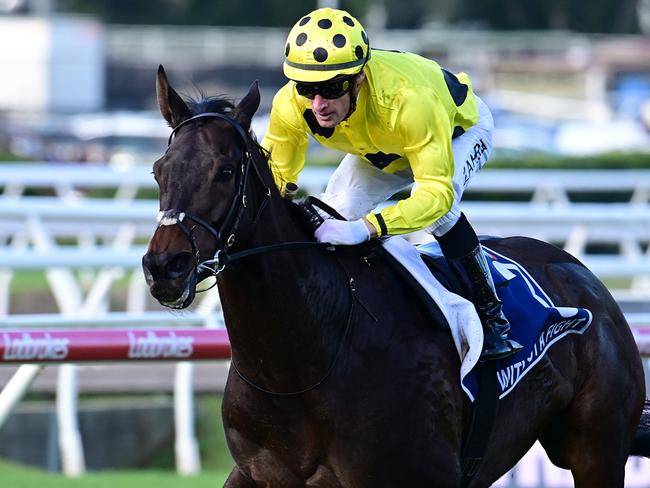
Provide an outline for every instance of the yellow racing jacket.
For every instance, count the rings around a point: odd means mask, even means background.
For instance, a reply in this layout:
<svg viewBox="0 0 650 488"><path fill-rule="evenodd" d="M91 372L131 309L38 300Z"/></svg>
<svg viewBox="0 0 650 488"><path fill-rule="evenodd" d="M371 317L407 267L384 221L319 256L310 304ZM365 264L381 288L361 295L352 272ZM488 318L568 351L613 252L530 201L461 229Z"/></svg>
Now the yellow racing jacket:
<svg viewBox="0 0 650 488"><path fill-rule="evenodd" d="M368 163L384 171L392 173L411 170L416 187L409 197L383 209L379 214L370 214L366 217L375 227L379 235L408 233L428 227L448 212L453 202L452 180L454 169L452 139L477 123L478 118L477 103L468 76L463 73L454 75L441 68L436 62L411 53L373 50L371 59L365 67L366 77L359 94L356 109L349 118L333 128L323 128L317 122L311 110L311 101L297 94L294 81L288 82L274 97L268 130L261 145L270 151L275 180L282 193L287 182L296 183L300 172L304 166L309 134L323 146L359 156Z"/></svg>

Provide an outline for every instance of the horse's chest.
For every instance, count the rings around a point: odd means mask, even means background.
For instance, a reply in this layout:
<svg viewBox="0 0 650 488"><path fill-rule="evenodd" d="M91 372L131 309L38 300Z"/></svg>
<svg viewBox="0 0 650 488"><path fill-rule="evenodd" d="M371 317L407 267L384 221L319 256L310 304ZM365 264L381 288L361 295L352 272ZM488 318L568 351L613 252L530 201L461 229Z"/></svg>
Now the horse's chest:
<svg viewBox="0 0 650 488"><path fill-rule="evenodd" d="M335 474L333 470L328 466L320 464L313 468L306 470L302 467L294 465L287 465L279 454L267 452L264 453L249 460L248 466L251 474L251 478L262 486L280 486L288 488L303 488L345 488L349 485L344 484Z"/></svg>
<svg viewBox="0 0 650 488"><path fill-rule="evenodd" d="M313 476L306 480L305 485L308 488L344 488L344 485L340 483L333 471L327 466L320 464Z"/></svg>

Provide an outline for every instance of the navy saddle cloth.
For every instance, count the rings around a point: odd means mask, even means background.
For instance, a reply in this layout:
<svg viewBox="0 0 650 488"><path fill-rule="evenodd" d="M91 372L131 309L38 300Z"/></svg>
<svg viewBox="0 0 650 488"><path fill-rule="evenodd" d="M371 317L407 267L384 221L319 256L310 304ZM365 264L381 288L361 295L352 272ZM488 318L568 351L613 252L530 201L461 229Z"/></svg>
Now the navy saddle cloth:
<svg viewBox="0 0 650 488"><path fill-rule="evenodd" d="M589 310L582 308L555 306L549 297L521 264L483 245L498 296L503 303L503 311L511 325L511 337L524 346L523 350L510 357L496 361L499 398L504 398L543 356L550 346L570 334L581 334L591 325L592 315ZM436 242L432 242L417 247L423 258L441 284L453 292L465 296L460 284L447 265ZM462 387L473 402L476 394L477 384L475 372L471 371L462 381Z"/></svg>

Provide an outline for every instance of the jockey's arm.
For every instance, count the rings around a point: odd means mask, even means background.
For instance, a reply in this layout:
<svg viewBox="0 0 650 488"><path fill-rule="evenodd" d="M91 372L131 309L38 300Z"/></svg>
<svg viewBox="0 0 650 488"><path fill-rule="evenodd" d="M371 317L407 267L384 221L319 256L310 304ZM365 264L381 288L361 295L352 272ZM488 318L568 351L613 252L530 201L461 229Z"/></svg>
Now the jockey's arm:
<svg viewBox="0 0 650 488"><path fill-rule="evenodd" d="M450 210L454 197L452 180L454 168L450 126L448 116L438 104L415 99L411 102L406 102L400 111L397 128L403 138L405 156L409 161L413 174L415 186L409 197L383 209L380 213L367 215L365 219L373 228L377 235L397 235L421 230L431 225Z"/></svg>
<svg viewBox="0 0 650 488"><path fill-rule="evenodd" d="M298 176L304 167L308 143L308 136L304 131L292 124L289 120L295 120L295 114L287 113L293 109L290 105L280 102L280 91L274 99L270 116L269 125L261 144L270 154L270 166L278 189L284 195L286 184L291 183L297 184Z"/></svg>

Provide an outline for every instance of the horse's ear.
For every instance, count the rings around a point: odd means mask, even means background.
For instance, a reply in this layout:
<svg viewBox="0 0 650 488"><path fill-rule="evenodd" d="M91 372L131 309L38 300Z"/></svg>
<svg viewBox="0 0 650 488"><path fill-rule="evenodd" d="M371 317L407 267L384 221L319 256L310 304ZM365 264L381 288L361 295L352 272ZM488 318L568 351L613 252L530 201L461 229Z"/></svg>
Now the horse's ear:
<svg viewBox="0 0 650 488"><path fill-rule="evenodd" d="M238 122L248 129L250 126L253 116L259 107L260 101L260 94L258 85L258 81L254 81L251 85L247 93L241 100L235 109L234 116Z"/></svg>
<svg viewBox="0 0 650 488"><path fill-rule="evenodd" d="M187 105L173 88L169 84L163 65L159 65L157 76L156 90L158 102L161 114L171 127L175 127L181 122L192 115Z"/></svg>

